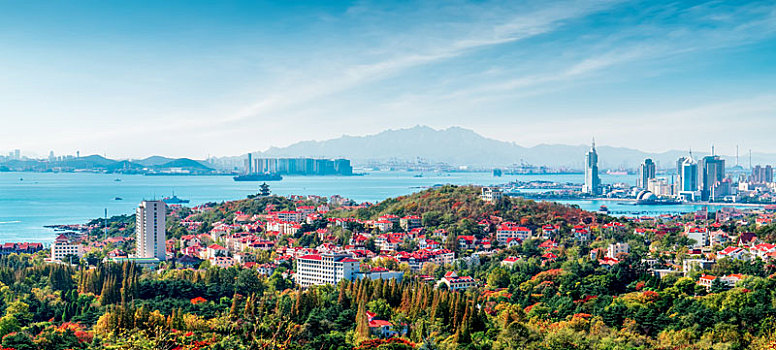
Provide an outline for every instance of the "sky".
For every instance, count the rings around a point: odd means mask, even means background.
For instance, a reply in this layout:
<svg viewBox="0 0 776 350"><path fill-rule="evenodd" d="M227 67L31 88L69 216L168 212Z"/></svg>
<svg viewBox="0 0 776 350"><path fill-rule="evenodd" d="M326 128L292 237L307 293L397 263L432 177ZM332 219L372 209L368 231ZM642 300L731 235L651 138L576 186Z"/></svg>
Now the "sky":
<svg viewBox="0 0 776 350"><path fill-rule="evenodd" d="M23 154L101 154L118 159L155 155L201 158L242 154L306 140L323 140L341 136L374 134L384 130L426 125L436 128L456 126L472 129L485 136L526 146L541 144L587 144L593 136L598 144L636 148L650 152L715 146L719 153L732 154L737 147L776 154L776 2L770 1L437 1L302 1L66 1L0 0L0 153L20 148Z"/></svg>

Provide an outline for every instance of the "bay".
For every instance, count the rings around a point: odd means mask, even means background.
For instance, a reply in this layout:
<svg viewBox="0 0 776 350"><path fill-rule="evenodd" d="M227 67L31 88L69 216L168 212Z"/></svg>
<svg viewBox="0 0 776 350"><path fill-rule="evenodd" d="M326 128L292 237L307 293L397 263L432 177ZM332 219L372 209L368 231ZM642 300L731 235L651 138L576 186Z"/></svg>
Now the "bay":
<svg viewBox="0 0 776 350"><path fill-rule="evenodd" d="M106 208L109 215L132 214L140 201L144 199L159 199L173 194L191 201L190 205L239 199L258 192L259 182L237 182L228 176L151 176L84 173L21 173L7 172L0 174L0 242L51 242L57 234L42 226L62 224L80 224L104 215ZM400 171L372 172L363 176L342 177L334 176L287 176L280 182L269 182L273 194L284 195L312 195L327 196L338 195L360 202L376 202L387 198L409 194L437 184L468 184L487 185L505 183L517 179L525 181L540 180L582 183L582 174L564 174L505 176L497 178L488 173L461 172L449 173L425 173L419 178L417 173ZM667 212L686 212L696 210L701 206L689 205L665 206L625 206L613 201L562 201L569 204L575 204L586 210L596 210L602 205L607 205L613 211L623 211L622 215L657 215ZM606 183L623 182L635 184L635 176L602 174L602 181Z"/></svg>

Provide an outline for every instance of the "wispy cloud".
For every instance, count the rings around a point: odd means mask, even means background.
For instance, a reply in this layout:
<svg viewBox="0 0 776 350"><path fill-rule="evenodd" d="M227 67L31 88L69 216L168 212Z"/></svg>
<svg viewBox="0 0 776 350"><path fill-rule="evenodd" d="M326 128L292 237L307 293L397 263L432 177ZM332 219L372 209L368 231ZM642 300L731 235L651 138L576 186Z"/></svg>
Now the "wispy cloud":
<svg viewBox="0 0 776 350"><path fill-rule="evenodd" d="M599 1L561 1L535 10L508 15L495 24L489 23L485 24L475 23L464 33L455 33L438 41L435 45L429 45L424 41L418 44L412 44L393 54L392 57L374 62L358 63L345 67L334 76L319 77L308 76L296 86L291 87L288 91L283 91L266 97L223 120L227 122L260 116L278 109L294 106L364 84L403 72L409 69L461 56L481 49L522 40L550 32L563 25L564 21L585 16L618 3L618 1ZM361 6L353 13L361 13L369 10ZM449 27L441 23L442 31ZM414 33L404 34L411 38Z"/></svg>

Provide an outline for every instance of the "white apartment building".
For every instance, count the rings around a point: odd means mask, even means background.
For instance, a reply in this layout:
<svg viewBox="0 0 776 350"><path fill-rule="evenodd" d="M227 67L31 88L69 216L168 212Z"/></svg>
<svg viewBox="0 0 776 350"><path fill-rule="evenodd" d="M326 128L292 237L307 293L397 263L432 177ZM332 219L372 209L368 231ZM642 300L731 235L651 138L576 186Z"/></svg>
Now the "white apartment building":
<svg viewBox="0 0 776 350"><path fill-rule="evenodd" d="M55 239L51 247L51 259L59 261L66 260L69 255L73 255L79 258L83 257L84 253L83 245L79 244L70 243L69 239L63 234Z"/></svg>
<svg viewBox="0 0 776 350"><path fill-rule="evenodd" d="M290 222L301 222L303 218L303 213L298 211L280 211L276 213L277 215L278 220Z"/></svg>
<svg viewBox="0 0 776 350"><path fill-rule="evenodd" d="M299 257L296 259L297 269L295 276L297 283L302 287L308 287L314 285L335 284L344 279L352 281L356 278L355 274L360 270L360 262L345 254L312 254Z"/></svg>
<svg viewBox="0 0 776 350"><path fill-rule="evenodd" d="M629 245L626 243L613 243L615 244L610 244L607 249L607 255L605 255L609 258L616 258L620 254L628 254L629 252Z"/></svg>
<svg viewBox="0 0 776 350"><path fill-rule="evenodd" d="M500 200L503 196L503 193L500 188L492 187L483 187L481 191L481 199L488 202L496 202Z"/></svg>
<svg viewBox="0 0 776 350"><path fill-rule="evenodd" d="M694 227L688 229L686 234L688 238L695 241L694 247L698 248L699 247L704 247L709 245L709 230L706 228L700 228Z"/></svg>
<svg viewBox="0 0 776 350"><path fill-rule="evenodd" d="M139 258L156 258L163 262L166 257L166 205L162 200L147 201L145 200L141 202L136 211L136 250L135 255Z"/></svg>

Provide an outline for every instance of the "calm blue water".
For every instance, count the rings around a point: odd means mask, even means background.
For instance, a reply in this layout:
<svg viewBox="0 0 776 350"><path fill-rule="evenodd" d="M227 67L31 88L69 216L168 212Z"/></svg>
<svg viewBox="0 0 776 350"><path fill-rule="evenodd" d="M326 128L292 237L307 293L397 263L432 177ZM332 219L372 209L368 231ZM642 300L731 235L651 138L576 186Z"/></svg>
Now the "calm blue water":
<svg viewBox="0 0 776 350"><path fill-rule="evenodd" d="M178 197L191 200L190 206L212 201L240 199L257 192L259 182L236 182L229 176L162 176L118 175L79 173L0 173L0 242L31 241L50 242L55 236L53 231L43 228L44 225L84 223L93 218L102 217L107 207L108 215L131 214L142 199L160 198L171 195L173 190ZM486 185L502 183L517 179L524 180L548 180L566 182L582 182L582 175L535 175L494 177L489 173L457 173L443 174L427 173L420 177L413 177L417 173L401 172L374 172L365 176L345 177L286 177L281 182L269 182L273 194L286 195L294 194L331 196L337 194L360 202L367 201L375 202L387 198L411 193L436 184L473 184ZM676 212L687 212L695 209L688 206L656 207L629 207L603 201L568 201L588 210L596 210L604 203L613 211L627 210L633 213L645 211L659 214L665 211ZM635 176L602 175L602 182L635 182ZM121 196L121 201L113 200Z"/></svg>

